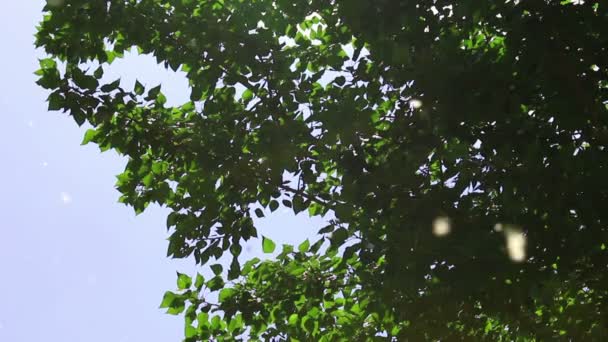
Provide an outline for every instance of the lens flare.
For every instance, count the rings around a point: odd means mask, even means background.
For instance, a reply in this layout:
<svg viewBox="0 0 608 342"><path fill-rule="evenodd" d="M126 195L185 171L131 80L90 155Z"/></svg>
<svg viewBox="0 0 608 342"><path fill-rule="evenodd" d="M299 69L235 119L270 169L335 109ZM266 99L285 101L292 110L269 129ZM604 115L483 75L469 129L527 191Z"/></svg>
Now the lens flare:
<svg viewBox="0 0 608 342"><path fill-rule="evenodd" d="M417 109L421 107L422 107L422 101L421 101L418 99L414 99L410 100L410 105L413 109Z"/></svg>
<svg viewBox="0 0 608 342"><path fill-rule="evenodd" d="M527 239L525 235L521 229L517 227L513 226L507 226L504 230L506 241L507 251L510 259L515 262L524 262L526 259L526 251Z"/></svg>
<svg viewBox="0 0 608 342"><path fill-rule="evenodd" d="M451 225L450 221L448 217L437 217L433 222L433 234L438 237L443 237L448 235L451 231Z"/></svg>

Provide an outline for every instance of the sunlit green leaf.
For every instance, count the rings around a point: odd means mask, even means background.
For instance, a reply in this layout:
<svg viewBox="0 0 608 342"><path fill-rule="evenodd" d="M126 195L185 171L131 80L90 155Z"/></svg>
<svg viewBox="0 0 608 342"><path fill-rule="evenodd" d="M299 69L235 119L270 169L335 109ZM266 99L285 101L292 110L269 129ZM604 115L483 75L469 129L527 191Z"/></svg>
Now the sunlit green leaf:
<svg viewBox="0 0 608 342"><path fill-rule="evenodd" d="M192 280L189 276L178 272L177 275L178 275L177 284L178 289L182 290L190 288L190 287L192 284Z"/></svg>
<svg viewBox="0 0 608 342"><path fill-rule="evenodd" d="M266 237L261 238L263 239L262 243L263 251L265 253L273 253L276 247L276 244L271 240Z"/></svg>

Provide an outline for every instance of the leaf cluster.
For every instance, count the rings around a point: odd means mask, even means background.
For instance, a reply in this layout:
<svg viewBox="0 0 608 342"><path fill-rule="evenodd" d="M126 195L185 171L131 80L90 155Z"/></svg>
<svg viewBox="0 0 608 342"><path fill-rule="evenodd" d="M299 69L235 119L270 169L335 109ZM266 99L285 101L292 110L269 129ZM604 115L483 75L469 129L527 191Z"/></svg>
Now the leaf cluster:
<svg viewBox="0 0 608 342"><path fill-rule="evenodd" d="M142 0L98 1L75 0L47 7L35 41L50 56L40 61L39 85L49 90L49 110L64 110L79 124L90 123L84 140L126 155L130 160L116 183L123 202L141 213L152 202L170 208L166 226L171 232L168 255L177 258L193 257L204 266L226 254L233 256L228 270L210 265L216 277L207 280L178 275L178 293L167 292L162 305L174 314L186 312L186 341L238 338L291 340L465 340L486 338L496 340L597 339L608 334L606 316L608 288L604 270L608 261L607 211L603 207L608 199L607 156L608 14L600 1L496 1L230 0ZM258 236L252 216L280 208L333 218L320 232L320 244L286 247L275 260L239 262L243 242ZM120 80L101 85L104 69L131 48L153 56L166 67L187 73L191 100L179 106L170 107L160 85L149 89L139 82L125 90ZM262 249L271 253L277 246L265 236ZM218 294L218 303L208 303L203 290ZM92 60L101 65L90 71Z"/></svg>

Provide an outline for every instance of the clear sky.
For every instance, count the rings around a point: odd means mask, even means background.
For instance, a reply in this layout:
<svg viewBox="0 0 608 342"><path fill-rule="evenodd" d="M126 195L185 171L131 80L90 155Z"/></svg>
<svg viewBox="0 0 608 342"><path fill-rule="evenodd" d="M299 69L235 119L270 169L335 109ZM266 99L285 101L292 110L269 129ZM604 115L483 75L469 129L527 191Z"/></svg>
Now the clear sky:
<svg viewBox="0 0 608 342"><path fill-rule="evenodd" d="M0 16L0 75L2 79L0 86L0 153L0 179L5 181L0 199L0 342L98 342L181 341L183 334L183 318L164 314L158 307L164 291L175 289L175 270L191 274L198 271L192 260L177 261L166 258L167 234L165 227L166 208L150 207L143 215L135 216L132 210L116 202L120 194L114 189L115 177L124 168L125 160L112 152L100 153L95 145L80 146L85 127L80 128L65 114L47 111L46 92L35 84L35 71L42 53L33 48L35 27L40 18L44 0L25 0L21 1L5 1ZM163 91L171 102L178 103L188 98L187 82L181 75L167 72L146 56L132 56L111 66L109 78L120 78L132 87L135 77L147 85L163 84ZM299 243L323 225L322 221L309 219L306 214L294 216L281 209L270 217L258 222L261 233L270 237L278 243ZM245 249L245 258L260 254L259 240Z"/></svg>

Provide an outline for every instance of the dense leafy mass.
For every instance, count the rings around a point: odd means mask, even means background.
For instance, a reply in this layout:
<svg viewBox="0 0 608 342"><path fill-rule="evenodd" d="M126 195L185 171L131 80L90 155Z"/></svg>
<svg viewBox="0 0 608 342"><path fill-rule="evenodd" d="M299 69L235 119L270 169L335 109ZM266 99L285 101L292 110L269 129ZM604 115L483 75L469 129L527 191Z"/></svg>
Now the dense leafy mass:
<svg viewBox="0 0 608 342"><path fill-rule="evenodd" d="M320 0L69 0L48 2L36 41L50 57L41 61L39 85L50 90L49 109L66 111L78 123L92 125L84 139L127 156L130 161L117 181L122 201L141 213L152 202L172 209L166 223L171 232L168 255L179 258L193 256L200 265L209 265L216 276L210 279L179 274L176 292L167 292L161 306L186 317L185 341L224 340L362 341L373 340L554 340L558 339L599 340L608 336L608 285L607 272L608 128L608 9L601 1L503 0L496 1ZM258 236L251 215L263 216L262 207L274 211L281 206L331 218L316 243L304 242L298 247L286 246L275 260L238 262L243 241ZM101 85L104 69L131 47L152 55L167 68L186 72L191 88L190 101L174 108L167 105L160 86L148 90L138 81L133 89L124 89L119 80ZM212 262L225 254L234 256L228 270ZM265 252L276 249L270 238L262 239Z"/></svg>

